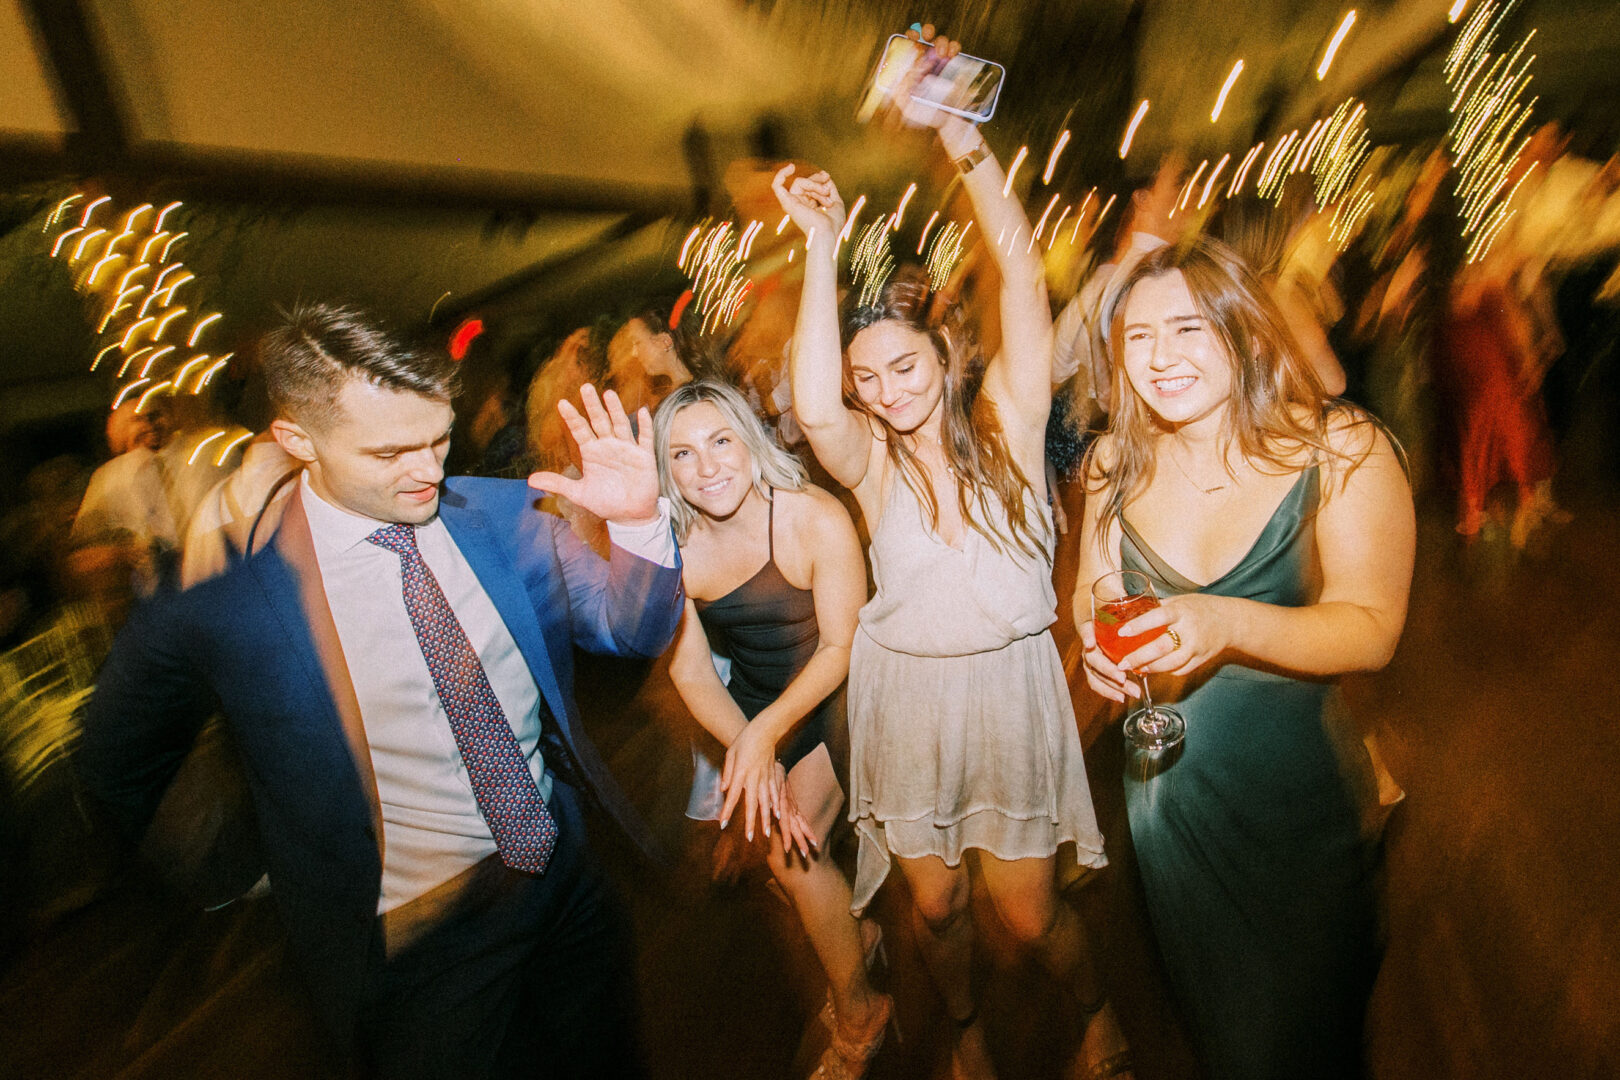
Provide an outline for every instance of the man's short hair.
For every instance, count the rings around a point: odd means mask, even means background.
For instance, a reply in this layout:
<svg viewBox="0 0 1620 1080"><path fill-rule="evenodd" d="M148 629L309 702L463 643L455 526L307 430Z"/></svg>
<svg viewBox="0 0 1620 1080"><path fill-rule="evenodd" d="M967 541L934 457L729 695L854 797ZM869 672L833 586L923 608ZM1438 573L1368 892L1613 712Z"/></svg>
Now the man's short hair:
<svg viewBox="0 0 1620 1080"><path fill-rule="evenodd" d="M447 353L408 342L356 307L325 304L299 304L259 340L259 359L274 415L315 429L329 425L338 415L337 397L346 381L357 377L377 386L449 403L458 390L458 367Z"/></svg>

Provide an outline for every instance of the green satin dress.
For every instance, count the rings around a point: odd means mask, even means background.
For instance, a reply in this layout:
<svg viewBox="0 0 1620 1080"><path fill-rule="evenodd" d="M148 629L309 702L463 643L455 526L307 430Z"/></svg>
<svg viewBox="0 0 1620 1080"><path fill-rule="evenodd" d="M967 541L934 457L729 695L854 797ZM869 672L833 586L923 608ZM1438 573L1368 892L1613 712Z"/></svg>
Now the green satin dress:
<svg viewBox="0 0 1620 1080"><path fill-rule="evenodd" d="M1377 964L1371 858L1361 832L1357 801L1360 742L1335 737L1333 686L1229 663L1192 677L1176 704L1188 723L1184 744L1162 756L1128 752L1125 783L1129 822L1154 929L1174 990L1214 1079L1360 1077L1363 1018ZM1169 567L1121 517L1123 567L1147 573L1161 596L1198 592L1288 606L1306 606L1319 591L1314 516L1319 501L1318 469L1304 471L1237 567L1203 587Z"/></svg>

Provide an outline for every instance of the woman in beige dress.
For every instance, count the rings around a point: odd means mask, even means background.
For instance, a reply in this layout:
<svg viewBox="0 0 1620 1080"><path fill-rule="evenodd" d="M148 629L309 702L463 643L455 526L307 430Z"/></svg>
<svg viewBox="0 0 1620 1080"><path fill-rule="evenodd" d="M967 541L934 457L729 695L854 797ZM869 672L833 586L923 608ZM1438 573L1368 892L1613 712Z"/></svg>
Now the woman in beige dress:
<svg viewBox="0 0 1620 1080"><path fill-rule="evenodd" d="M775 179L777 198L806 238L805 280L790 362L794 412L822 466L855 494L869 527L876 594L860 613L850 664L851 814L860 842L853 906L861 912L896 864L914 898L914 924L925 962L956 1026L952 1075L994 1076L969 977L974 938L966 851L975 850L980 879L1003 924L1072 992L1087 1022L1076 1063L1082 1076L1116 1076L1129 1068L1124 1043L1093 970L1085 927L1055 886L1059 847L1072 844L1081 865L1104 864L1064 671L1049 631L1057 606L1051 580L1052 525L1044 487L1044 433L1050 402L1052 327L1040 257L1029 250L1030 225L1019 202L1001 195L1006 177L975 126L924 106L911 106L906 120L933 128L962 175L982 237L1007 237L990 250L1001 278L1002 347L976 387L970 378L971 345L954 311L937 321L926 285L891 281L872 302L847 311L841 336L837 300L836 239L846 219L842 200L827 173L797 178L789 165ZM948 57L955 46L939 38L934 48Z"/></svg>

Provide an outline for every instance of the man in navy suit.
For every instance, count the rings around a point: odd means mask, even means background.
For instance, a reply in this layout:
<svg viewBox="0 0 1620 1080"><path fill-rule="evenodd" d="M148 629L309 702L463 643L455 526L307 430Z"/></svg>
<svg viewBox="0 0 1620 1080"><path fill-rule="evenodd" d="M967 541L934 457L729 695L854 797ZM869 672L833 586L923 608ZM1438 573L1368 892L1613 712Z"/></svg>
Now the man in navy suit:
<svg viewBox="0 0 1620 1080"><path fill-rule="evenodd" d="M581 479L536 473L530 484L555 491L607 520L614 547L606 560L591 552L518 481L444 477L456 367L444 354L406 345L351 308L303 307L265 338L260 351L281 447L304 466L255 528L244 555L221 576L137 612L115 641L87 716L81 761L90 786L133 833L143 829L205 718L217 709L230 723L248 775L276 901L320 1014L344 1041L353 1040L369 1070L388 1077L635 1076L641 1072L627 919L587 847L580 799L592 798L645 847L651 839L581 729L572 691L572 649L649 658L662 652L677 629L683 602L676 549L658 489L646 414L637 439L617 398L584 388L581 411L561 406L584 462Z"/></svg>

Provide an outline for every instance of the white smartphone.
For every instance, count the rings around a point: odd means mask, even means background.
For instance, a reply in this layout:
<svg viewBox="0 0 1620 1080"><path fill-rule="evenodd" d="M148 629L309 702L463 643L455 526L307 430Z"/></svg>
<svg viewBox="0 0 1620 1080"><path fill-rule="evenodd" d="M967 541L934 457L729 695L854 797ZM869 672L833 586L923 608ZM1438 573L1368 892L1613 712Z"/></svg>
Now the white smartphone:
<svg viewBox="0 0 1620 1080"><path fill-rule="evenodd" d="M931 53L930 43L917 41L901 33L889 38L876 66L870 85L857 114L857 120L868 121L882 105L886 104L919 63L927 66L910 94L911 100L931 104L940 110L982 124L994 115L1005 73L1002 65L962 53L947 61Z"/></svg>

